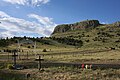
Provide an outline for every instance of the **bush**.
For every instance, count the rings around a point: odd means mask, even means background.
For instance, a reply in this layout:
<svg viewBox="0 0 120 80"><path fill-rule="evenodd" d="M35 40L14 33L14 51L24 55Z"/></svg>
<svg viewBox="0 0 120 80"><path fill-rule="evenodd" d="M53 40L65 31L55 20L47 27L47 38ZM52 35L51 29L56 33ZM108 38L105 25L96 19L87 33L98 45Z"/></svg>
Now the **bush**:
<svg viewBox="0 0 120 80"><path fill-rule="evenodd" d="M59 38L54 38L52 39L60 43L69 45L78 46L80 47L83 46L83 41L82 40L78 40L73 38L66 37L62 38L63 37Z"/></svg>
<svg viewBox="0 0 120 80"><path fill-rule="evenodd" d="M28 46L28 48L31 48L31 46Z"/></svg>
<svg viewBox="0 0 120 80"><path fill-rule="evenodd" d="M89 42L91 40L86 40L84 41Z"/></svg>
<svg viewBox="0 0 120 80"><path fill-rule="evenodd" d="M4 69L4 66L0 66L0 69Z"/></svg>
<svg viewBox="0 0 120 80"><path fill-rule="evenodd" d="M47 52L47 50L45 49L43 49L43 52Z"/></svg>
<svg viewBox="0 0 120 80"><path fill-rule="evenodd" d="M14 68L12 64L8 64L7 67L7 69L14 69Z"/></svg>

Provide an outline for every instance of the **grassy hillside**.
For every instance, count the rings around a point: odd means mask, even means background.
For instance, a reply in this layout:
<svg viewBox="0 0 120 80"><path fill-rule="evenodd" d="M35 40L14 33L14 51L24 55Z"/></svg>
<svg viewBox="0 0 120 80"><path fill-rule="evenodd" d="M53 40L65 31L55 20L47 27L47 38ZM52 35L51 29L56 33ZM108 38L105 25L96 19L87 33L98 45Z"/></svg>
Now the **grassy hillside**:
<svg viewBox="0 0 120 80"><path fill-rule="evenodd" d="M14 49L18 47L18 40L21 48L26 49L34 49L35 41L37 44L37 49L41 49L48 48L46 49L55 48L69 48L74 47L83 49L87 49L91 48L96 49L102 48L103 49L119 49L120 47L120 22L112 23L114 24L100 24L98 20L88 20L80 22L79 22L72 24L68 24L60 25L56 26L55 30L53 32L50 37L31 38L29 37L23 36L25 37L15 37L8 39L8 38L0 40L0 45L1 49L9 47L8 48Z"/></svg>
<svg viewBox="0 0 120 80"><path fill-rule="evenodd" d="M120 48L120 42L119 44L120 40L120 27L109 25L101 25L95 28L88 28L79 30L75 30L69 31L62 33L57 33L50 35L53 37L59 38L63 37L61 38L65 37L74 39L78 40L82 40L83 42L83 46L81 47L86 48L112 48L110 47Z"/></svg>

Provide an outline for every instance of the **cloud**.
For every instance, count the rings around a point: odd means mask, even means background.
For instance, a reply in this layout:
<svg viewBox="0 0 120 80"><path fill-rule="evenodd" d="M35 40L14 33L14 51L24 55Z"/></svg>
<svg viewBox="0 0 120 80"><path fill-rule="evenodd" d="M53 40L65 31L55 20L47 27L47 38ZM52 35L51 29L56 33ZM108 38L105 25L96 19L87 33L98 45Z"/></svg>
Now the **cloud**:
<svg viewBox="0 0 120 80"><path fill-rule="evenodd" d="M37 20L43 24L43 25L52 24L54 23L50 21L53 19L52 18L44 17L39 16L35 14L29 14L28 17L37 19Z"/></svg>
<svg viewBox="0 0 120 80"><path fill-rule="evenodd" d="M34 15L38 17L33 17L30 13L29 17L32 18L34 18L38 20L40 22L37 22L33 21L33 22L22 19L17 18L9 16L9 15L4 12L0 11L0 23L1 21L0 26L0 32L1 30L0 36L5 37L21 36L26 36L26 34L31 34L28 36L33 36L37 34L40 35L37 37L42 36L49 36L53 30L56 25L54 22L53 23L51 18L39 16L35 14Z"/></svg>
<svg viewBox="0 0 120 80"><path fill-rule="evenodd" d="M0 18L11 17L5 13L1 11L0 12Z"/></svg>
<svg viewBox="0 0 120 80"><path fill-rule="evenodd" d="M107 21L105 22L101 22L101 24L109 24Z"/></svg>
<svg viewBox="0 0 120 80"><path fill-rule="evenodd" d="M57 24L52 21L53 19L48 17L44 17L34 14L29 14L28 17L31 18L35 19L46 29L45 32L46 34L50 34L53 30L54 28Z"/></svg>
<svg viewBox="0 0 120 80"><path fill-rule="evenodd" d="M45 4L49 2L51 0L3 0L4 2L8 2L8 3L21 5L34 6L40 6L41 4Z"/></svg>

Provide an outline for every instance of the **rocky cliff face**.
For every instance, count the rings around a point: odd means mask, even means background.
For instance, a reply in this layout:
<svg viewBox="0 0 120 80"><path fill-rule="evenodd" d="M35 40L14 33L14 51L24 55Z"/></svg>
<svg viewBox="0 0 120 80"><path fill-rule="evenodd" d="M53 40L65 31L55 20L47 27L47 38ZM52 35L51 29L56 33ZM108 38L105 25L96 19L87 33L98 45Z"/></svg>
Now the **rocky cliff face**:
<svg viewBox="0 0 120 80"><path fill-rule="evenodd" d="M96 27L100 25L99 21L97 20L87 20L85 21L79 22L72 24L65 24L56 26L52 34L57 33L61 33L73 30L77 30L84 29L91 27Z"/></svg>

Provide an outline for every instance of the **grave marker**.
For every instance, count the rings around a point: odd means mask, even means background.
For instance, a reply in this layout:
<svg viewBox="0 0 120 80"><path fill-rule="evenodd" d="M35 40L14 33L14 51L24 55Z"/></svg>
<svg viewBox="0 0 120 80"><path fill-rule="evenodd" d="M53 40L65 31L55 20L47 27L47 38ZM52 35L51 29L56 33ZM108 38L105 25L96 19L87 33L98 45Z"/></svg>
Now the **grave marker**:
<svg viewBox="0 0 120 80"><path fill-rule="evenodd" d="M35 59L35 61L38 61L38 68L40 72L41 69L41 61L45 60L43 58L42 60L40 54L38 59Z"/></svg>
<svg viewBox="0 0 120 80"><path fill-rule="evenodd" d="M14 50L13 53L15 54L12 55L14 62L14 66L16 66L16 57L19 55L16 55L16 52L18 51Z"/></svg>

